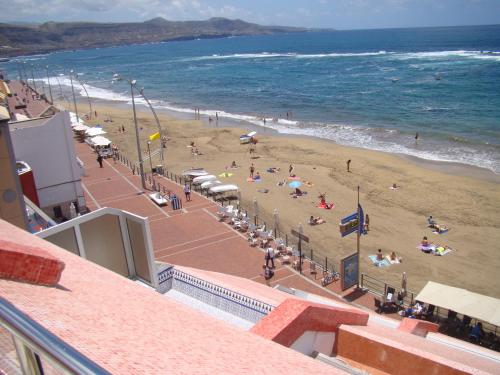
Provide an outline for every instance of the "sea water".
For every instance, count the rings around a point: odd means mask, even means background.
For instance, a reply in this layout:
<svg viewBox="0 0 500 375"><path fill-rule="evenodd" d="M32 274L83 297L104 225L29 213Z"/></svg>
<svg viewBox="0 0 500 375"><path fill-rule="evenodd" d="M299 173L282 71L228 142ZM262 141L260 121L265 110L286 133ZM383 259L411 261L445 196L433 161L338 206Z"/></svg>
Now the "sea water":
<svg viewBox="0 0 500 375"><path fill-rule="evenodd" d="M482 167L500 174L500 26L488 26L315 32L170 42L52 53L47 55L20 57L0 65L12 78L23 68L30 74L33 65L35 78L47 80L45 67L49 66L49 75L54 97L68 97L69 70L73 69L91 97L130 103L130 87L126 81L113 79L115 72L124 78L135 79L156 107L191 114L199 107L201 113L222 119L268 127L281 133L309 135L329 139L341 144L416 156L425 159L456 162ZM79 83L75 81L77 93L87 96ZM419 141L414 140L418 131Z"/></svg>

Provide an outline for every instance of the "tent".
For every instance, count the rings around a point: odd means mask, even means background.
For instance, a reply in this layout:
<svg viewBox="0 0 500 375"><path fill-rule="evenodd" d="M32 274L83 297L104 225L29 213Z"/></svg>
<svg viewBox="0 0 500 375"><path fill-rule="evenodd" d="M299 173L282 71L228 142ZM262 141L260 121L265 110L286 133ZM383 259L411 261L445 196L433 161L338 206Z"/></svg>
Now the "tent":
<svg viewBox="0 0 500 375"><path fill-rule="evenodd" d="M496 326L500 326L500 300L495 298L468 291L469 290L454 287L430 281L426 285L420 292L416 298L416 300L454 311L461 314L469 316L473 318L478 319Z"/></svg>
<svg viewBox="0 0 500 375"><path fill-rule="evenodd" d="M106 131L102 130L102 128L98 127L91 127L93 128L89 128L86 130L86 134L91 137L100 136L98 135L106 134Z"/></svg>
<svg viewBox="0 0 500 375"><path fill-rule="evenodd" d="M112 143L111 142L110 140L102 136L96 136L92 138L91 137L91 141L94 146L107 146Z"/></svg>
<svg viewBox="0 0 500 375"><path fill-rule="evenodd" d="M89 127L85 125L76 125L78 126L74 126L73 129L75 131L85 131L89 129Z"/></svg>

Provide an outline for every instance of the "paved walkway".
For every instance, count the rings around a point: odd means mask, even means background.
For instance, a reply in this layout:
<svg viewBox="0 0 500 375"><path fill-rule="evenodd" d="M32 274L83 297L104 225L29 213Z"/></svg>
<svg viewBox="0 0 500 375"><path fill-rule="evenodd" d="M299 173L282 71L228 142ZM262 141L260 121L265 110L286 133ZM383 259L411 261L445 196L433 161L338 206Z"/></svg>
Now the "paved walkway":
<svg viewBox="0 0 500 375"><path fill-rule="evenodd" d="M227 224L219 221L216 215L218 204L193 191L190 202L183 202L183 209L174 211L171 206L159 207L146 195L152 191L142 193L141 182L138 175L133 175L129 168L117 161L106 159L103 168L99 168L95 152L85 143L76 143L76 151L79 158L84 162L86 175L82 178L87 206L92 210L102 207L115 207L148 218L150 225L154 252L156 260L168 263L224 273L243 277L261 283L266 283L263 274L264 254L263 249L251 247L247 241L246 234L240 233ZM352 289L342 292L340 288L340 282L333 283L326 287L320 285L320 275L310 275L309 265L306 261L301 275L290 267L282 264L280 260L275 260L275 275L268 285L273 286L278 284L338 300L350 301L373 310L373 296L368 293L360 293ZM184 199L182 187L174 182L162 177L157 177L160 184Z"/></svg>

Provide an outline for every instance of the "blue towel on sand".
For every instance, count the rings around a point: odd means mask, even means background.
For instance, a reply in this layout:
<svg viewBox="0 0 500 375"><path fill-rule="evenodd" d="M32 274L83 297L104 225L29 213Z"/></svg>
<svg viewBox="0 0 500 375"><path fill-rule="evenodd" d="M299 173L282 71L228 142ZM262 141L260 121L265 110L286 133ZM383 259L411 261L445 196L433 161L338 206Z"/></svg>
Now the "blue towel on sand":
<svg viewBox="0 0 500 375"><path fill-rule="evenodd" d="M377 259L377 255L369 255L369 259L371 260L373 264L379 267L385 267L390 266L391 263L385 258L381 261L378 261Z"/></svg>

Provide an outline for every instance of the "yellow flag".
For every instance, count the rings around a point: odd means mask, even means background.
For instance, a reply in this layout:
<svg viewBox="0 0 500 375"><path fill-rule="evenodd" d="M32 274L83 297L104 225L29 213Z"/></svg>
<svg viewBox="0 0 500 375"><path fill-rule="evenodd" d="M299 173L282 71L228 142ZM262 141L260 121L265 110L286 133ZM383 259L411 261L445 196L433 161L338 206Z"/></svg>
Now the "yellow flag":
<svg viewBox="0 0 500 375"><path fill-rule="evenodd" d="M149 140L152 141L160 138L160 133L158 132L155 133L149 136Z"/></svg>

